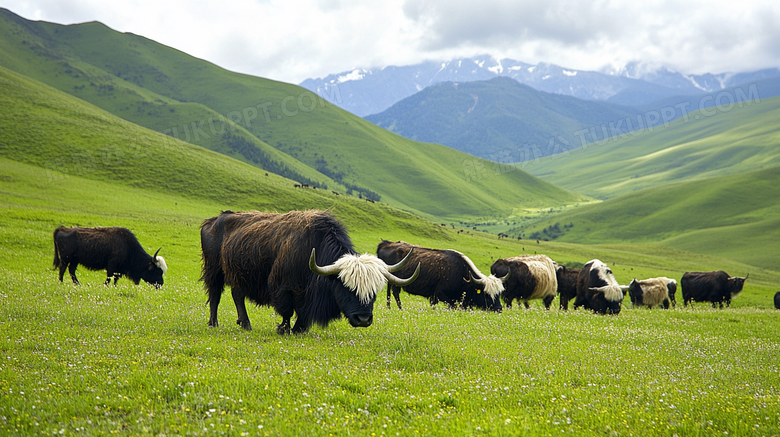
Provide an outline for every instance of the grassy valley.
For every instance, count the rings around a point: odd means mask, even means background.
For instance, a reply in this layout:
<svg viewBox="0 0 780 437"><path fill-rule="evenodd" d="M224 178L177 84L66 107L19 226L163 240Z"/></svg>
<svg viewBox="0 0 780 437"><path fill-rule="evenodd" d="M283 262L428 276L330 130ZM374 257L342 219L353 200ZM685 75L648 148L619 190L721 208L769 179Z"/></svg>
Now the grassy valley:
<svg viewBox="0 0 780 437"><path fill-rule="evenodd" d="M0 67L0 317L0 434L7 435L388 435L691 435L772 435L780 433L780 322L771 302L780 271L653 244L593 244L502 239L480 232L465 233L390 206L327 191L294 189L291 180L205 148L152 131L18 73ZM273 329L280 320L271 308L248 307L255 330L247 333L231 323L236 311L226 295L220 308L221 327L207 328L208 308L200 281L199 224L224 209L278 211L310 208L329 209L347 228L359 252L374 252L381 238L456 249L468 254L484 272L496 258L528 253L546 253L561 264L581 263L596 257L608 262L622 284L636 277L664 275L678 278L685 270L751 271L750 279L730 310L713 310L706 305L663 311L626 308L616 317L602 317L583 311L544 311L536 301L530 311L515 307L500 314L430 308L425 300L404 294L405 311L385 309L383 292L377 297L374 325L365 329L351 328L342 320L303 335L279 337ZM149 252L159 247L170 268L161 289L120 279L118 287L103 287L104 273L78 269L81 286L58 282L52 263L52 232L58 225L127 226ZM520 172L507 172L456 187L477 206L483 185L494 184L497 190L512 190ZM437 158L437 146L413 143L421 150L409 160L424 159L446 179L449 155Z"/></svg>
<svg viewBox="0 0 780 437"><path fill-rule="evenodd" d="M537 163L529 163L524 169L556 185L600 199L607 199L639 190L671 183L739 173L780 165L780 98L775 97L737 104L695 111L664 126L614 137L599 144L590 144L585 148L574 149L553 159L547 158ZM594 128L601 135L601 125Z"/></svg>

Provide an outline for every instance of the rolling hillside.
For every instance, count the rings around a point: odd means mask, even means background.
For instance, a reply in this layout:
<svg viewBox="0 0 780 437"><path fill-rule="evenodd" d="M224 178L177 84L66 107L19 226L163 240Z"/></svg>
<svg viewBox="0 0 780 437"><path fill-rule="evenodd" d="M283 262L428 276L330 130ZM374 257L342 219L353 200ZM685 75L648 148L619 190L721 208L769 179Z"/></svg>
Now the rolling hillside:
<svg viewBox="0 0 780 437"><path fill-rule="evenodd" d="M767 269L775 269L780 262L780 206L777 201L780 197L780 165L768 168L731 175L672 184L638 191L597 204L580 207L557 215L524 231L527 237L544 239L555 237L556 241L576 242L582 244L629 242L660 244L679 249L737 260Z"/></svg>
<svg viewBox="0 0 780 437"><path fill-rule="evenodd" d="M397 103L382 113L366 116L366 120L411 139L442 144L475 156L488 157L499 154L508 154L517 161L525 158L517 151L528 144L536 145L543 155L547 155L560 152L554 146L548 147L550 138L561 137L569 144L579 144L576 136L572 133L588 126L610 120L625 118L633 114L632 110L609 103L583 100L573 97L537 91L510 78L500 77L488 81L466 82L447 82L431 86Z"/></svg>
<svg viewBox="0 0 780 437"><path fill-rule="evenodd" d="M300 182L310 181L343 192L349 190L425 216L449 219L502 216L519 207L542 207L576 203L585 199L541 181L522 171L488 173L494 165L439 145L414 142L386 131L330 104L304 89L296 86L230 72L139 36L116 32L99 23L65 26L49 23L27 21L6 10L0 10L0 64L93 104L128 121L225 154ZM472 168L488 168L474 178Z"/></svg>
<svg viewBox="0 0 780 437"><path fill-rule="evenodd" d="M462 232L380 203L369 203L350 196L337 196L325 190L304 190L293 188L290 181L212 151L140 127L39 82L0 68L0 260L5 268L56 278L51 270L51 231L60 225L105 226L128 226L136 232L144 245L162 247L171 270L171 282L196 283L200 268L198 227L203 219L226 209L286 212L293 209L327 208L345 223L359 251L374 252L380 239L401 239L433 247L451 247L466 252L482 270L497 258L531 252L547 253L562 264L579 263L596 256L620 264L614 270L622 282L635 273L677 276L686 269L723 268L748 270L749 266L741 262L697 255L658 246L642 245L642 254L634 253L635 245L589 246L557 242L536 244L530 241L502 240L483 232ZM779 273L757 271L757 281L751 285L748 302L763 306L768 304L764 296ZM101 283L102 272L82 272L83 280Z"/></svg>
<svg viewBox="0 0 780 437"><path fill-rule="evenodd" d="M556 185L597 198L606 199L650 187L655 187L670 183L745 172L780 165L780 98L776 97L721 106L723 110L712 108L693 112L668 124L668 128L661 125L652 130L636 131L630 135L616 136L600 145L592 144L586 149L580 148L571 150L568 155L527 165L524 169ZM602 127L593 127L600 131Z"/></svg>

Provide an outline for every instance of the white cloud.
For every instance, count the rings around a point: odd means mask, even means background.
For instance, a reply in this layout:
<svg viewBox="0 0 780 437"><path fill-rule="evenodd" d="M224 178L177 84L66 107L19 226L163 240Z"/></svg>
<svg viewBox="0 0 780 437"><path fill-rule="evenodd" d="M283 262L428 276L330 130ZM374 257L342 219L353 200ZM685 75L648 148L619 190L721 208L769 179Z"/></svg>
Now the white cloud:
<svg viewBox="0 0 780 437"><path fill-rule="evenodd" d="M548 62L572 69L589 70L621 65L633 60L663 64L680 71L693 73L737 71L780 66L780 5L777 1L747 0L741 2L690 0L686 2L659 1L637 2L619 1L531 0L520 2L509 0L386 0L367 2L352 0L304 0L295 2L235 0L231 2L195 1L158 1L108 2L101 0L0 0L0 5L28 19L43 20L64 24L99 21L118 31L139 34L234 71L295 83L305 79L362 68L412 64L427 59L442 60L485 53L531 63Z"/></svg>

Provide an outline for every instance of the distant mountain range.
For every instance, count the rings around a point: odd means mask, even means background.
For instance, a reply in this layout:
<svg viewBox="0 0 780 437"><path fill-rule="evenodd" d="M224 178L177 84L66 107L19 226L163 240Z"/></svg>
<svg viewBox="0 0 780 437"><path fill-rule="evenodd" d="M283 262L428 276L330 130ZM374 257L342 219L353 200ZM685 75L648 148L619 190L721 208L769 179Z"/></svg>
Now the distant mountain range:
<svg viewBox="0 0 780 437"><path fill-rule="evenodd" d="M375 69L365 69L359 68L321 78L311 78L301 82L301 86L317 93L342 108L362 117L384 111L395 103L420 91L429 86L443 82L466 82L487 80L497 77L508 77L537 90L589 100L602 100L626 106L645 105L657 100L680 95L693 95L715 91L751 81L780 76L780 69L774 68L735 74L729 73L694 75L686 75L661 66L652 66L637 62L631 63L620 69L600 72L577 70L546 63L532 64L485 55L477 57L458 59L447 62L430 61L408 66L391 66Z"/></svg>
<svg viewBox="0 0 780 437"><path fill-rule="evenodd" d="M580 147L581 142L575 133L604 122L625 119L633 115L636 110L607 102L587 100L539 91L506 77L498 77L487 81L438 83L402 100L381 113L367 116L366 120L411 139L442 144L473 155L501 162L526 161ZM627 133L624 123L620 128Z"/></svg>
<svg viewBox="0 0 780 437"><path fill-rule="evenodd" d="M475 156L501 162L531 161L545 156L568 152L590 143L607 141L610 137L625 138L634 132L669 124L673 120L700 110L705 111L693 117L699 117L743 107L780 94L780 77L757 80L738 86L692 96L671 96L643 106L622 106L609 101L587 100L569 96L539 91L506 77L498 77L485 81L463 82L447 82L436 84L398 102L383 112L363 117L368 121L412 140L442 144Z"/></svg>

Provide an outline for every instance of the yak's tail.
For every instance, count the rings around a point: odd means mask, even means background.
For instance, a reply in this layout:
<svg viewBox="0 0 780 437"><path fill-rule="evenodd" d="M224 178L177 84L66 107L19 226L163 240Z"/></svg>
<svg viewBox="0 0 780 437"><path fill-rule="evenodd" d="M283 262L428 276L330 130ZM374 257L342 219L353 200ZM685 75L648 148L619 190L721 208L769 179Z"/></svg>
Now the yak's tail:
<svg viewBox="0 0 780 437"><path fill-rule="evenodd" d="M53 236L54 238L54 253L53 264L52 268L55 270L59 268L61 264L61 260L59 255L59 251L57 245L57 235L60 230L60 228L55 229Z"/></svg>

